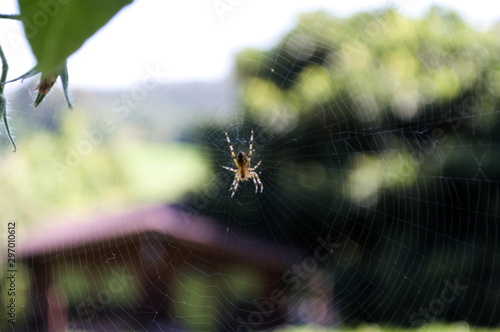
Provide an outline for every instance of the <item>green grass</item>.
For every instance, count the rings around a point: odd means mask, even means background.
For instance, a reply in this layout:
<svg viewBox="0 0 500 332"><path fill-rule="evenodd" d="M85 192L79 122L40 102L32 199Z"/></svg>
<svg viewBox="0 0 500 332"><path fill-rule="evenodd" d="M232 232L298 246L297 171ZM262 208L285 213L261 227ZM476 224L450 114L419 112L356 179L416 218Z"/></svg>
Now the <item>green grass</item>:
<svg viewBox="0 0 500 332"><path fill-rule="evenodd" d="M447 324L430 324L419 327L413 328L394 327L380 326L376 324L363 325L355 328L342 327L334 328L327 328L313 325L299 326L287 326L274 330L274 332L398 332L402 331L425 332L465 332L469 331L484 332L500 331L500 328L478 328L471 326L463 322L457 322L459 323Z"/></svg>
<svg viewBox="0 0 500 332"><path fill-rule="evenodd" d="M122 165L130 187L134 189L133 197L148 202L156 201L167 202L174 202L188 192L203 184L209 175L208 164L202 157L196 148L191 147L179 144L161 145L139 144L120 149L117 153L120 160L124 161Z"/></svg>

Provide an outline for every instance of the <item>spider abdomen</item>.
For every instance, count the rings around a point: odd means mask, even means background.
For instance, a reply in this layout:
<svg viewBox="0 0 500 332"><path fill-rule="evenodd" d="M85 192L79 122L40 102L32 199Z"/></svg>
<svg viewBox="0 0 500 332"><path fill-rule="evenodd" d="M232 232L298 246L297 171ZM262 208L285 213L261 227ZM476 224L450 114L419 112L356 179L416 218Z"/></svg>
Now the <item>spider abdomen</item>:
<svg viewBox="0 0 500 332"><path fill-rule="evenodd" d="M248 180L250 178L249 174L250 176L249 172L245 171L245 169L241 169L240 176L241 180L244 181Z"/></svg>

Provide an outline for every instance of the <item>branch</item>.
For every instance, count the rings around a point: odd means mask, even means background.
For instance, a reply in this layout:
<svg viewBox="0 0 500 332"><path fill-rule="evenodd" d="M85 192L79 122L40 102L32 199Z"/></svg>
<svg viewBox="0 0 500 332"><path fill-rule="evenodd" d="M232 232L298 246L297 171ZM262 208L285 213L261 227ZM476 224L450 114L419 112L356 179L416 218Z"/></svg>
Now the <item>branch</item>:
<svg viewBox="0 0 500 332"><path fill-rule="evenodd" d="M21 15L17 14L0 14L0 19L6 19L17 20L21 20Z"/></svg>
<svg viewBox="0 0 500 332"><path fill-rule="evenodd" d="M8 69L8 65L7 60L4 54L2 47L0 45L0 59L2 63L2 73L0 79L0 94L3 94L4 88L4 86L6 82Z"/></svg>
<svg viewBox="0 0 500 332"><path fill-rule="evenodd" d="M0 79L0 117L5 127L8 136L10 141L13 146L15 152L17 148L11 133L8 122L7 113L7 102L4 95L4 88L6 81L8 70L8 63L2 48L0 45L0 59L2 63L2 73Z"/></svg>

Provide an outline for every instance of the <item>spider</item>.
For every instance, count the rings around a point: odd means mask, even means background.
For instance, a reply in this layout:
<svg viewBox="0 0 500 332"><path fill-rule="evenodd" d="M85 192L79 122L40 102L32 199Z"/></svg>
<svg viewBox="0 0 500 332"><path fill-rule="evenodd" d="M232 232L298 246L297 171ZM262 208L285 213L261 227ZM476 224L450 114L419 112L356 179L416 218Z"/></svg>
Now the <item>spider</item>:
<svg viewBox="0 0 500 332"><path fill-rule="evenodd" d="M249 144L249 148L248 157L245 153L240 151L236 157L234 150L228 135L226 131L225 133L226 137L231 153L232 158L237 168L237 169L229 168L231 167L222 166L223 168L235 173L236 173L233 181L229 190L232 192L231 197L233 197L237 190L240 181L244 181L252 179L255 185L255 193L257 193L260 187L261 193L263 190L263 185L258 175L255 171L261 163L261 161L258 162L256 166L252 168L250 164L253 151L253 136L254 132L251 129L251 135Z"/></svg>

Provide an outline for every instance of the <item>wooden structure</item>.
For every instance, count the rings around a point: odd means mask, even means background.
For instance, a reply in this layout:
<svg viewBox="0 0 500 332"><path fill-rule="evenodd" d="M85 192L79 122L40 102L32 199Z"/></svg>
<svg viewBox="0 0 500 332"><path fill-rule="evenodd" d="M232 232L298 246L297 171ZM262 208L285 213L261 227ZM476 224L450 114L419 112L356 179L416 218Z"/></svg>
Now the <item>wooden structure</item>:
<svg viewBox="0 0 500 332"><path fill-rule="evenodd" d="M207 218L186 213L171 206L153 206L110 214L94 215L76 220L50 221L43 223L43 229L33 229L25 243L19 245L19 258L26 263L32 276L29 291L31 316L27 329L35 331L57 332L67 330L112 331L132 330L153 331L211 330L222 331L248 330L250 322L253 329L262 329L285 322L288 310L284 298L274 299L284 288L282 275L300 259L300 254L294 250L252 238L218 225Z"/></svg>

